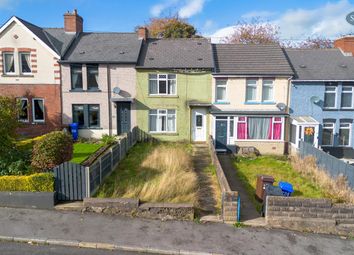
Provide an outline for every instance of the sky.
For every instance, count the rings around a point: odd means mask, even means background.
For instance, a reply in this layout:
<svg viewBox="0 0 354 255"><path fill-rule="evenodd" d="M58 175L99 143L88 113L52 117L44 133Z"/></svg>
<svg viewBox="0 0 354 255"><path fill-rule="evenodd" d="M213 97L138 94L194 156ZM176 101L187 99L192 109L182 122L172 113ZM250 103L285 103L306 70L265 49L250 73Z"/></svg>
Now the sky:
<svg viewBox="0 0 354 255"><path fill-rule="evenodd" d="M346 15L354 10L354 0L0 0L0 24L5 23L11 16L16 15L34 24L44 27L63 27L63 14L76 8L84 20L84 31L104 31L133 32L136 26L145 24L153 17L163 17L167 15L177 13L182 18L186 19L197 28L198 33L211 38L215 42L232 33L238 21L249 21L255 18L272 23L280 27L280 39L293 40L300 40L315 36L334 38L347 34L354 34L354 26L347 23L345 19Z"/></svg>

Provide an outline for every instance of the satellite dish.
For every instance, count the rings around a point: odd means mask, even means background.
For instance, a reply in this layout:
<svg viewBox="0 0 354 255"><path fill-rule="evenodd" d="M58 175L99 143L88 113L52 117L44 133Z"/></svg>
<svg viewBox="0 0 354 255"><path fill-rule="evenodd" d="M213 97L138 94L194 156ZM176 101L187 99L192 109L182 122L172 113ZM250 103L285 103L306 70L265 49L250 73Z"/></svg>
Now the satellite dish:
<svg viewBox="0 0 354 255"><path fill-rule="evenodd" d="M282 103L279 103L275 106L281 111L285 111L286 107L286 104Z"/></svg>
<svg viewBox="0 0 354 255"><path fill-rule="evenodd" d="M113 93L118 95L120 93L121 89L118 87L114 87L113 89Z"/></svg>
<svg viewBox="0 0 354 255"><path fill-rule="evenodd" d="M317 96L312 96L310 99L311 103L316 104L320 102L320 98Z"/></svg>

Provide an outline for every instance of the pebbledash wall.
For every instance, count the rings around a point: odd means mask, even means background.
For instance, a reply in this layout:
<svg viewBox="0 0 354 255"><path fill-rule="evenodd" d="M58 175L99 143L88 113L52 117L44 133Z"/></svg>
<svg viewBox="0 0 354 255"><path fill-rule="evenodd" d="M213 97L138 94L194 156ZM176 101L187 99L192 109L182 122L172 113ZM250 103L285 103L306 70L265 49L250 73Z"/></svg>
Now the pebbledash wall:
<svg viewBox="0 0 354 255"><path fill-rule="evenodd" d="M189 101L195 101L207 103L211 103L211 74L209 71L203 72L188 72L184 73L183 70L147 70L137 69L137 95L136 100L137 120L137 124L144 132L148 133L155 138L168 141L191 141L191 110L188 104ZM149 133L149 109L176 109L176 132L172 133ZM172 73L177 75L177 95L173 96L149 96L149 74L155 73ZM209 127L209 116L207 116L207 127ZM210 132L207 129L207 134Z"/></svg>
<svg viewBox="0 0 354 255"><path fill-rule="evenodd" d="M86 137L100 138L104 134L108 134L117 135L117 111L115 103L111 102L111 98L117 98L128 97L135 98L136 94L136 71L133 65L101 64L99 65L98 86L99 91L91 91L87 90L87 78L85 65L83 65L82 79L83 79L83 91L73 91L71 88L71 77L70 64L66 64L62 63L62 86L63 108L63 125L66 126L73 122L72 117L72 111L73 104L98 104L100 107L100 127L96 128L87 128L79 130L79 136ZM131 127L136 126L136 105L134 101L131 106ZM113 87L119 87L121 91L120 90L119 96L113 93Z"/></svg>
<svg viewBox="0 0 354 255"><path fill-rule="evenodd" d="M25 30L23 26L14 22L4 30L0 35L0 95L11 96L18 98L24 97L28 99L29 105L28 112L29 118L28 122L24 122L22 127L19 129L19 133L23 135L35 136L43 134L53 130L61 128L61 104L60 81L60 67L58 63L58 59L46 48L34 38L29 32ZM44 98L45 122L34 122L32 115L32 98ZM30 52L31 66L32 73L27 75L20 74L19 69L18 52ZM13 52L15 63L15 74L11 75L5 75L4 71L2 55L3 52Z"/></svg>

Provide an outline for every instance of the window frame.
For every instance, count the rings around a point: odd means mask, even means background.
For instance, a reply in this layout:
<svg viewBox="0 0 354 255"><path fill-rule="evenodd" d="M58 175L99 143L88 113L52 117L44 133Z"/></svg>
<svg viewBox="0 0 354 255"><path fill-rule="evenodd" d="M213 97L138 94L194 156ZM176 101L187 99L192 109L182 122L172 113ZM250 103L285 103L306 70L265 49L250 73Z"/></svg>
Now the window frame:
<svg viewBox="0 0 354 255"><path fill-rule="evenodd" d="M74 90L82 91L84 89L83 82L84 84L83 79L83 64L72 63L74 64L70 64L70 74L71 86L71 90L72 90L76 91ZM77 88L72 85L74 85L73 80L73 67L76 67L74 66L79 67L80 65L81 69L81 88Z"/></svg>
<svg viewBox="0 0 354 255"><path fill-rule="evenodd" d="M177 109L150 109L148 115L149 134L150 133L177 133ZM165 130L167 131L162 131L158 124L159 116L166 116L166 130L167 128L167 124L169 115L174 115L175 119L174 118L175 123L174 128L175 126L175 130L171 131ZM150 128L151 119L150 116L152 115L157 116L156 119L157 123L156 124L156 131L151 131ZM168 111L174 110L176 112L173 114L169 114ZM156 114L152 114L151 111L157 111L157 113ZM166 113L165 114L161 114L160 111L166 111Z"/></svg>
<svg viewBox="0 0 354 255"><path fill-rule="evenodd" d="M173 73L149 73L148 76L148 92L150 96L177 96L177 74ZM169 81L171 80L175 80L175 90L174 88L175 93L174 94L170 94L168 93ZM157 82L157 93L151 93L150 81L152 80L156 80ZM166 93L160 93L160 87L159 82L161 81L165 81L166 83ZM169 75L175 75L175 79L171 79L170 80ZM156 79L154 78L150 78L151 75L156 75ZM160 76L164 76L165 74L166 78L160 78Z"/></svg>
<svg viewBox="0 0 354 255"><path fill-rule="evenodd" d="M85 118L85 104L72 104L72 122L74 122L74 110L77 105L77 107L82 106L83 108L83 114L84 120L84 124L85 125L81 126L79 124L78 122L75 123L78 123L78 125L79 129L83 129L86 128L85 121L86 123Z"/></svg>
<svg viewBox="0 0 354 255"><path fill-rule="evenodd" d="M43 98L32 98L32 121L35 123L45 123L45 99ZM37 120L35 117L35 102L36 100L44 102L43 103L43 120Z"/></svg>
<svg viewBox="0 0 354 255"><path fill-rule="evenodd" d="M72 121L74 121L74 110L75 106L82 106L83 108L83 112L84 124L83 126L79 126L79 129L100 129L101 127L101 109L100 104L72 104ZM98 125L90 125L90 107L98 107Z"/></svg>
<svg viewBox="0 0 354 255"><path fill-rule="evenodd" d="M325 85L324 100L323 108L326 109L336 109L337 107L337 103L339 102L337 102L338 86L336 85ZM334 94L335 101L334 102L334 106L329 107L325 105L326 94ZM335 90L333 91L326 91L327 87L328 88L331 87L335 88Z"/></svg>
<svg viewBox="0 0 354 255"><path fill-rule="evenodd" d="M215 102L228 102L227 97L228 88L227 90L228 85L227 87L228 80L226 79L216 79L215 82ZM225 88L225 98L223 99L218 99L218 88ZM218 82L225 82L225 84L218 84Z"/></svg>
<svg viewBox="0 0 354 255"><path fill-rule="evenodd" d="M273 79L262 79L262 102L274 102L274 94L275 80ZM272 89L271 99L269 99L265 100L264 97L264 87L267 87ZM270 84L265 84L265 81L270 81L272 82L271 86Z"/></svg>
<svg viewBox="0 0 354 255"><path fill-rule="evenodd" d="M246 79L246 85L245 98L245 102L257 102L258 86L259 79ZM249 100L247 98L247 92L249 87L251 87L255 88L255 99ZM255 81L255 84L250 85L248 82L250 81Z"/></svg>
<svg viewBox="0 0 354 255"><path fill-rule="evenodd" d="M21 122L28 123L30 119L29 108L30 108L29 105L29 99L24 97L20 97L18 98L17 99L20 104L21 104L22 101L27 101L27 119L20 119L20 114L18 114L18 121ZM22 112L22 109L21 110Z"/></svg>
<svg viewBox="0 0 354 255"><path fill-rule="evenodd" d="M338 147L351 147L352 131L352 123L348 122L341 122L339 123L338 142ZM348 145L341 145L340 142L340 133L341 129L347 129L349 130ZM343 128L341 125L348 125L348 127Z"/></svg>
<svg viewBox="0 0 354 255"><path fill-rule="evenodd" d="M353 101L354 91L354 86L344 85L342 86L341 97L341 109L352 109L353 107L353 103L354 99ZM342 106L343 100L343 94L351 94L351 106L347 107L349 106ZM351 88L351 91L346 91L342 90L345 88Z"/></svg>
<svg viewBox="0 0 354 255"><path fill-rule="evenodd" d="M333 122L324 122L322 125L322 132L321 143L321 147L332 147L334 146L334 142L335 128L335 123ZM332 133L331 144L328 144L324 145L323 142L323 130L326 129L331 129L332 131ZM325 125L331 125L331 127L325 127Z"/></svg>
<svg viewBox="0 0 354 255"><path fill-rule="evenodd" d="M6 75L15 75L16 73L16 65L15 56L15 52L9 51L4 51L6 52L2 52L3 64L3 73ZM5 55L11 55L13 56L14 66L14 71L12 72L6 72L6 64Z"/></svg>
<svg viewBox="0 0 354 255"><path fill-rule="evenodd" d="M22 75L30 75L32 74L31 57L31 53L29 52L18 52L19 68L19 73ZM31 71L29 72L23 72L22 65L22 55L29 55L29 67Z"/></svg>

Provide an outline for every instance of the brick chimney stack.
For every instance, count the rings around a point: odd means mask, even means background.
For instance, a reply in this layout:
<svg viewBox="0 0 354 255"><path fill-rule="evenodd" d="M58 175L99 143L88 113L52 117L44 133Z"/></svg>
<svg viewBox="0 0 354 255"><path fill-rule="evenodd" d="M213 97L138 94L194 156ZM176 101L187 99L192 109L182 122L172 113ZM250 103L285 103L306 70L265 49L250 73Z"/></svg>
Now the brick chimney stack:
<svg viewBox="0 0 354 255"><path fill-rule="evenodd" d="M145 42L148 37L148 29L145 27L139 27L137 32L138 36L138 38L144 40Z"/></svg>
<svg viewBox="0 0 354 255"><path fill-rule="evenodd" d="M83 32L83 19L82 17L78 15L76 8L73 12L73 13L68 12L64 14L64 28L65 32L74 33L78 33Z"/></svg>
<svg viewBox="0 0 354 255"><path fill-rule="evenodd" d="M345 36L334 41L334 47L337 48L341 49L344 54L347 55L354 56L354 36L350 35L346 36Z"/></svg>

